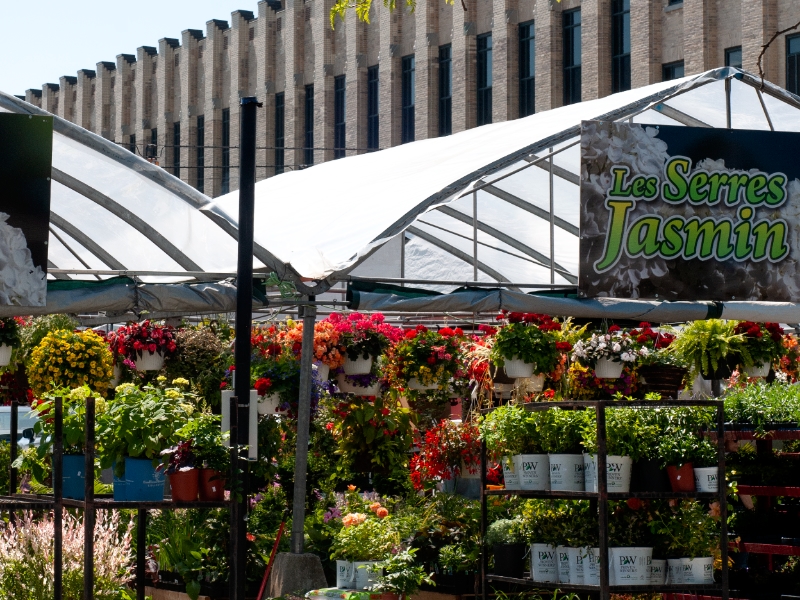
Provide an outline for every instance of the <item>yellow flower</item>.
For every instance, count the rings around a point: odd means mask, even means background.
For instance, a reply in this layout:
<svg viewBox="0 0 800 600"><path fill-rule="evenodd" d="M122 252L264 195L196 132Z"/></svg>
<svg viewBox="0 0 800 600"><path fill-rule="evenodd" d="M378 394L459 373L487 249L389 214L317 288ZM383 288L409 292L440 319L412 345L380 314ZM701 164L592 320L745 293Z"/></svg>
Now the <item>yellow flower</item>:
<svg viewBox="0 0 800 600"><path fill-rule="evenodd" d="M165 396L170 399L178 400L183 398L182 394L178 391L174 389L167 389L165 392Z"/></svg>
<svg viewBox="0 0 800 600"><path fill-rule="evenodd" d="M136 386L131 383L122 383L114 389L117 394L123 394L134 391L136 390Z"/></svg>
<svg viewBox="0 0 800 600"><path fill-rule="evenodd" d="M96 398L95 403L95 410L96 414L99 414L105 412L107 406L106 401L102 398Z"/></svg>
<svg viewBox="0 0 800 600"><path fill-rule="evenodd" d="M181 377L174 379L172 382L173 385L188 386L190 382L187 379Z"/></svg>
<svg viewBox="0 0 800 600"><path fill-rule="evenodd" d="M165 376L161 375L160 374L157 378L157 381L161 383L165 382L167 379Z"/></svg>

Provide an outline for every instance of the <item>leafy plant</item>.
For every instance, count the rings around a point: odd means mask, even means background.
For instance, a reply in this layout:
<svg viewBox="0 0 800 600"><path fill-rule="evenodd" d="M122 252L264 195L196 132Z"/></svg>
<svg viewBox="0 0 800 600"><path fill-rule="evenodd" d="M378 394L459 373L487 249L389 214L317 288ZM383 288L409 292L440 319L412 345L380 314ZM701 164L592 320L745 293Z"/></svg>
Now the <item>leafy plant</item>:
<svg viewBox="0 0 800 600"><path fill-rule="evenodd" d="M145 351L151 355L158 354L167 358L177 350L174 328L168 325L160 325L146 320L141 323L130 323L126 326L122 326L107 335L109 345L116 356L133 360L143 357Z"/></svg>
<svg viewBox="0 0 800 600"><path fill-rule="evenodd" d="M553 454L580 453L582 448L583 431L586 427L594 424L593 414L588 411L554 409L532 413L531 421L541 439L541 447L544 452Z"/></svg>
<svg viewBox="0 0 800 600"><path fill-rule="evenodd" d="M755 426L758 432L763 433L768 423L784 423L795 424L800 423L800 386L783 384L777 382L770 384L761 381L741 387L729 389L724 397L725 413L728 420L734 423Z"/></svg>
<svg viewBox="0 0 800 600"><path fill-rule="evenodd" d="M424 385L436 384L441 389L449 389L450 380L456 377L462 378L460 349L463 332L459 329L444 328L439 331L432 331L419 324L415 329L406 331L404 337L392 348L389 368L395 372L398 380L405 385L414 378Z"/></svg>
<svg viewBox="0 0 800 600"><path fill-rule="evenodd" d="M572 356L574 360L587 367L594 367L599 359L606 359L614 362L633 363L637 360L637 352L632 339L628 333L616 325L612 325L606 333L594 332L588 340L578 340L574 346Z"/></svg>
<svg viewBox="0 0 800 600"><path fill-rule="evenodd" d="M642 411L630 408L616 408L606 411L606 450L609 455L628 456L634 461L647 457L650 450L650 444L660 433L656 424L642 417ZM596 454L598 450L596 424L590 420L583 429L584 448L591 454Z"/></svg>
<svg viewBox="0 0 800 600"><path fill-rule="evenodd" d="M180 329L174 333L176 348L175 354L169 355L165 363L167 377L171 380L181 377L189 380L193 390L213 407L219 405L220 399L220 385L225 375L225 362L227 355L223 353L223 344L210 327Z"/></svg>
<svg viewBox="0 0 800 600"><path fill-rule="evenodd" d="M418 549L410 548L392 555L375 566L373 570L377 573L377 583L370 588L376 591L392 593L400 595L400 600L407 598L417 592L422 584L435 585L431 577L432 574L427 573L423 566L415 562L415 555Z"/></svg>
<svg viewBox="0 0 800 600"><path fill-rule="evenodd" d="M331 560L365 561L383 560L391 554L392 549L400 547L401 538L391 517L382 518L369 517L361 513L351 513L343 518L344 525L335 536L332 547ZM348 517L354 517L348 521Z"/></svg>
<svg viewBox="0 0 800 600"><path fill-rule="evenodd" d="M34 348L38 346L47 334L56 331L74 331L79 325L78 321L69 315L61 314L53 314L33 317L30 321L20 328L20 337L21 345L19 351L19 359L23 362L27 362Z"/></svg>
<svg viewBox="0 0 800 600"><path fill-rule="evenodd" d="M736 326L733 332L743 336L742 345L748 354L751 362L746 362L742 365L746 368L753 366L770 365L783 354L783 330L778 323L756 323L749 321L741 321Z"/></svg>
<svg viewBox="0 0 800 600"><path fill-rule="evenodd" d="M487 529L486 534L486 542L489 546L501 544L511 544L521 542L520 531L520 526L515 520L509 519L500 519L491 523Z"/></svg>
<svg viewBox="0 0 800 600"><path fill-rule="evenodd" d="M692 500L682 500L684 501L654 502L647 514L649 529L655 536L655 544L662 556L669 557L687 557L691 558L709 556L713 554L719 539L718 524L712 515L712 511L699 502Z"/></svg>
<svg viewBox="0 0 800 600"><path fill-rule="evenodd" d="M470 556L462 545L452 544L440 548L439 553L438 564L445 573L450 574L465 572L468 570L470 565L476 557Z"/></svg>
<svg viewBox="0 0 800 600"><path fill-rule="evenodd" d="M523 453L528 443L528 436L531 431L527 411L515 405L503 405L485 416L480 424L480 432L481 438L486 444L488 451L493 458L509 457Z"/></svg>
<svg viewBox="0 0 800 600"><path fill-rule="evenodd" d="M736 322L717 319L695 320L683 328L669 348L669 353L673 353L691 367L693 373L699 373L707 376L715 372L723 362L729 358L736 361L742 360L747 364L752 364L752 360L744 343L743 335L734 333Z"/></svg>
<svg viewBox="0 0 800 600"><path fill-rule="evenodd" d="M462 463L471 473L477 473L480 459L479 432L476 426L470 422L460 424L448 419L442 419L436 426L428 430L419 446L419 452L412 457L410 465L411 471L411 479L415 489L419 491L434 486L438 481L447 480L461 475Z"/></svg>
<svg viewBox="0 0 800 600"><path fill-rule="evenodd" d="M0 344L8 346L12 348L17 348L21 346L20 327L16 317L5 317L0 319Z"/></svg>
<svg viewBox="0 0 800 600"><path fill-rule="evenodd" d="M358 313L351 313L346 316L339 313L332 313L327 319L341 335L342 341L346 349L347 356L352 360L356 360L360 357L366 359L370 357L377 357L384 353L391 343L395 343L402 338L403 334L402 330L385 323L383 314L377 313L368 316Z"/></svg>
<svg viewBox="0 0 800 600"><path fill-rule="evenodd" d="M187 423L176 432L179 439L191 442L195 466L207 468L226 473L230 464L230 454L228 448L224 446L224 440L229 437L229 432L222 433L220 426L220 415L205 413L194 413Z"/></svg>
<svg viewBox="0 0 800 600"><path fill-rule="evenodd" d="M501 327L497 332L490 354L492 362L499 367L504 365L505 360L518 359L524 362L536 365L537 372L546 374L553 371L559 359L558 336L556 332L560 332L561 328L560 324L547 315L508 313L506 317L509 322Z"/></svg>
<svg viewBox="0 0 800 600"><path fill-rule="evenodd" d="M712 412L706 409L688 408L684 409L671 409L662 413L663 419L660 440L657 446L658 458L663 466L673 465L680 466L689 462L699 461L710 466L716 463L716 448L706 439L702 435L702 430L709 428L713 422Z"/></svg>

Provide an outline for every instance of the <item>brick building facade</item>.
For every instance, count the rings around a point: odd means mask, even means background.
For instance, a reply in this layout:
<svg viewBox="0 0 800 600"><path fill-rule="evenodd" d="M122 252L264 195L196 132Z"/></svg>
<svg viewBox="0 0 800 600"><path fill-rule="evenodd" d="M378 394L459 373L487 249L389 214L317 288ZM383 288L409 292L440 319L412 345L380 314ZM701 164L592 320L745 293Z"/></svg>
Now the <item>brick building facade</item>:
<svg viewBox="0 0 800 600"><path fill-rule="evenodd" d="M156 158L161 166L212 197L238 188L239 97L256 96L265 104L258 114L257 179L324 161L459 131L625 90L728 64L755 72L760 47L778 30L800 21L800 0L562 0L463 0L450 5L441 0L419 0L413 14L404 6L391 13L375 0L370 25L357 21L353 10L331 30L329 13L333 0L267 0L259 2L257 14L243 10L232 13L230 21L208 20L205 31L185 30L180 39L163 38L156 47L141 46L135 55L119 54L114 62L105 62L27 92L24 99L135 151ZM766 78L797 93L800 89L800 35L793 32L775 41L764 60Z"/></svg>

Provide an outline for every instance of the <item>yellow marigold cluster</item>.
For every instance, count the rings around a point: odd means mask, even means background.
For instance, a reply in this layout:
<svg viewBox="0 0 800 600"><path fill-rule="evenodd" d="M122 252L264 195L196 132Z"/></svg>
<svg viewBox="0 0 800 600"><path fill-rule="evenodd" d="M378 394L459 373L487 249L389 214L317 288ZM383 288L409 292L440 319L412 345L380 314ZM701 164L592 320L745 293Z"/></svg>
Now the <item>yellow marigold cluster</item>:
<svg viewBox="0 0 800 600"><path fill-rule="evenodd" d="M28 376L32 390L37 397L41 397L50 390L61 388L79 388L85 384L97 393L106 394L108 387L108 383L113 375L113 357L104 339L91 330L76 332L60 330L48 333L32 352L28 368Z"/></svg>

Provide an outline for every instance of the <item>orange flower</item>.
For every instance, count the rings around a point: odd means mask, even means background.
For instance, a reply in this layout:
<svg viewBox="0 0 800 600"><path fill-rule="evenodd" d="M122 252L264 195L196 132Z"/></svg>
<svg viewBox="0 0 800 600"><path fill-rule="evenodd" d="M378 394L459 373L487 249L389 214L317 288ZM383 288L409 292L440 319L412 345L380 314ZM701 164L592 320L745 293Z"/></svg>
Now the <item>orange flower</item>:
<svg viewBox="0 0 800 600"><path fill-rule="evenodd" d="M348 485L348 490L351 491L356 491L357 487L356 486L351 484L352 485Z"/></svg>
<svg viewBox="0 0 800 600"><path fill-rule="evenodd" d="M365 514L359 513L349 513L342 518L342 523L344 527L348 527L362 524L367 518Z"/></svg>
<svg viewBox="0 0 800 600"><path fill-rule="evenodd" d="M389 512L388 511L385 507L379 507L375 512L376 516L381 519L382 519L388 516Z"/></svg>
<svg viewBox="0 0 800 600"><path fill-rule="evenodd" d="M369 508L372 512L377 514L377 511L381 508L381 504L379 502L375 502L371 504L370 503Z"/></svg>
<svg viewBox="0 0 800 600"><path fill-rule="evenodd" d="M246 539L251 542L255 541L256 538L254 534L248 532L246 535Z"/></svg>

